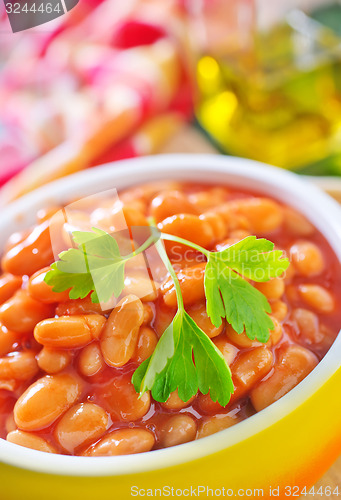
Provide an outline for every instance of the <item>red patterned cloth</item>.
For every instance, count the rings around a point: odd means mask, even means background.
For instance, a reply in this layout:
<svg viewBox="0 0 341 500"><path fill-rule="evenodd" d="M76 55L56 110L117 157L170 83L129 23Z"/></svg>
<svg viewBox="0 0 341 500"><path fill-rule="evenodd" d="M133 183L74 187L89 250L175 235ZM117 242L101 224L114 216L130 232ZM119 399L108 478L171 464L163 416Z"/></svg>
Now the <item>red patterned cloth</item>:
<svg viewBox="0 0 341 500"><path fill-rule="evenodd" d="M12 199L40 184L74 171L114 159L148 153L144 148L137 147L139 134L153 133L153 122L158 128L162 122L166 131L167 120L155 121L156 117L170 116L171 122L185 120L191 116L193 91L191 83L190 50L186 51L186 14L177 0L163 0L161 6L158 0L124 0L126 2L82 0L70 13L49 23L46 30L31 29L14 35L8 29L8 20L3 16L0 21L0 51L2 55L0 79L0 185L16 176L6 189L10 194L7 199ZM63 154L68 160L63 165ZM28 170L19 177L18 172Z"/></svg>

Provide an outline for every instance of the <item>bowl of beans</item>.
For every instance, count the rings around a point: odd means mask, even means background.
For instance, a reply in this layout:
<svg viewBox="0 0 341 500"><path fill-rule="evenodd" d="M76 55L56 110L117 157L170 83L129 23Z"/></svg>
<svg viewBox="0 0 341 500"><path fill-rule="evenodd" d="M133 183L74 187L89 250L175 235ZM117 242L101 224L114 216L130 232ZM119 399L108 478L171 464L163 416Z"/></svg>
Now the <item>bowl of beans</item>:
<svg viewBox="0 0 341 500"><path fill-rule="evenodd" d="M317 481L341 452L340 414L341 352L341 212L338 204L317 188L294 174L248 160L202 155L172 155L124 161L91 169L47 185L3 208L0 222L1 264L0 291L0 469L3 499L72 499L76 493L84 499L103 497L125 499L134 496L242 496L271 498L276 487L279 499L298 496ZM123 247L128 242L134 249L124 254ZM252 264L251 254L257 256L257 264ZM263 277L256 276L262 266Z"/></svg>

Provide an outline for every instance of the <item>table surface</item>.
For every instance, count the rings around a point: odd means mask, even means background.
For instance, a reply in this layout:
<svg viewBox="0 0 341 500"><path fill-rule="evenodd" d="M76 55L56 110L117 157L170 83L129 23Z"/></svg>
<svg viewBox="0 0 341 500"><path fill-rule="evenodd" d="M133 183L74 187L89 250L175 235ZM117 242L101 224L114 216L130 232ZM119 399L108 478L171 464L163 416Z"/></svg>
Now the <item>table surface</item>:
<svg viewBox="0 0 341 500"><path fill-rule="evenodd" d="M171 138L163 148L161 152L164 153L211 153L218 154L217 150L212 146L202 134L192 127L184 126L184 128ZM338 486L341 493L341 456L326 474L321 479L316 485L316 488L330 486L333 490ZM314 182L327 191L341 203L341 179L336 179L314 178ZM340 500L340 496L332 495L327 498L331 499ZM312 496L307 496L306 499L313 498ZM322 498L320 495L316 498Z"/></svg>

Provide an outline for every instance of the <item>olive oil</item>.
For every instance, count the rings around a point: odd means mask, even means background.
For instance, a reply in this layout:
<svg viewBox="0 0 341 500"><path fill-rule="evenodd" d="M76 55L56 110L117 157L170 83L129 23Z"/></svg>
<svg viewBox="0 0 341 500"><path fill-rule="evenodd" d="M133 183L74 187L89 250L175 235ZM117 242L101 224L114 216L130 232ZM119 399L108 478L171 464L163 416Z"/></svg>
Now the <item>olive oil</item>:
<svg viewBox="0 0 341 500"><path fill-rule="evenodd" d="M291 169L301 169L329 157L338 156L341 152L341 39L335 31L300 11L291 11L283 23L266 32L256 33L252 49L243 53L234 54L218 59L210 55L203 56L198 62L197 75L200 97L197 108L197 116L200 123L226 152ZM341 5L338 12L341 22Z"/></svg>

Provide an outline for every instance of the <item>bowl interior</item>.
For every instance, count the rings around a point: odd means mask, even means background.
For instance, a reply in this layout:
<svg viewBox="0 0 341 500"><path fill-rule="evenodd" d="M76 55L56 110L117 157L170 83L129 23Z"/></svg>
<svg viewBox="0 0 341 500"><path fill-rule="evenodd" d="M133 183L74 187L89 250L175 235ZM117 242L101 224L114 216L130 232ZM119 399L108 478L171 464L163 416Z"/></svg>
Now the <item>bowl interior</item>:
<svg viewBox="0 0 341 500"><path fill-rule="evenodd" d="M112 189L121 189L134 185L157 180L173 179L225 185L256 191L272 197L295 208L306 216L328 240L341 262L341 211L339 205L327 195L314 186L291 173L248 160L208 155L171 155L144 158L119 162L88 170L52 183L20 199L3 210L0 222L0 246L4 245L8 237L13 231L23 229L34 222L37 210L50 205L67 203L78 197L83 197ZM262 430L289 413L316 391L340 367L341 347L341 336L339 335L329 352L310 375L287 395L266 409L231 428L200 440L181 445L181 454L176 447L137 455L114 457L87 458L47 454L23 448L0 439L0 460L13 465L46 473L79 476L89 476L120 475L157 469L186 462L218 451L232 445Z"/></svg>

